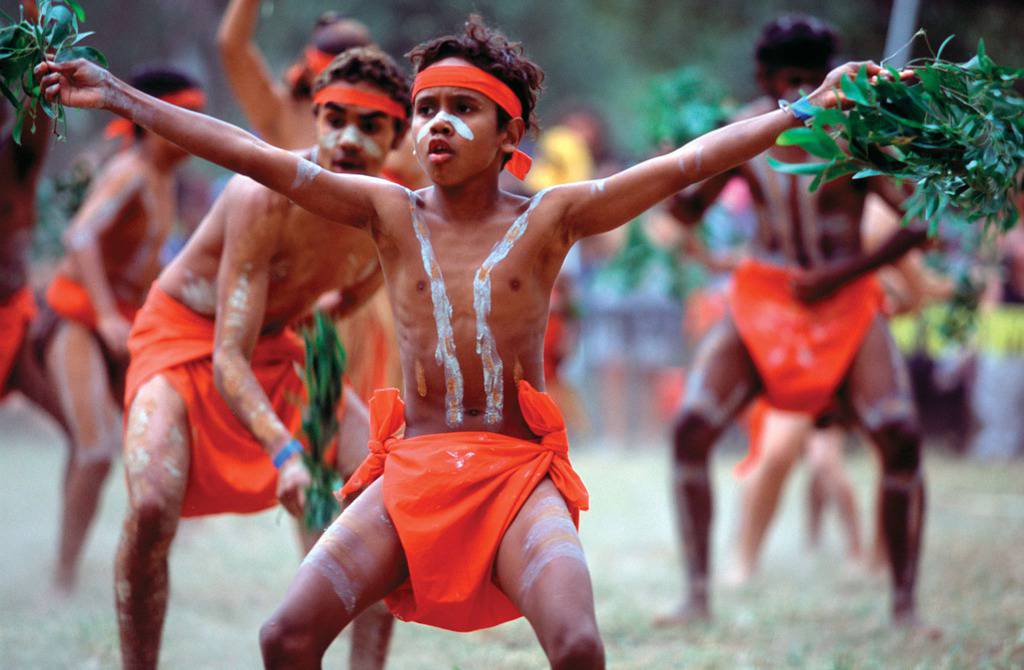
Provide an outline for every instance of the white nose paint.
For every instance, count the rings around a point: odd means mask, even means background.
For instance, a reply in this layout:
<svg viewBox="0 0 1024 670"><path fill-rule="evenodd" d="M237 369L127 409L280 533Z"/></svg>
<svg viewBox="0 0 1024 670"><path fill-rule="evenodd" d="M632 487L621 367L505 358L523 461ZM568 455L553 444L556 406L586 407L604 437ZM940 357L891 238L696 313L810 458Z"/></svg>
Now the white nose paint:
<svg viewBox="0 0 1024 670"><path fill-rule="evenodd" d="M423 125L417 135L417 142L420 142L434 124L440 121L445 121L449 122L457 134L465 139L470 141L474 139L475 135L466 123L461 119L454 115L442 110L437 113L431 120Z"/></svg>
<svg viewBox="0 0 1024 670"><path fill-rule="evenodd" d="M381 147L372 139L360 131L358 127L353 124L349 124L344 129L339 139L339 144L344 145L346 144L358 146L368 155L375 158L380 158L383 154Z"/></svg>

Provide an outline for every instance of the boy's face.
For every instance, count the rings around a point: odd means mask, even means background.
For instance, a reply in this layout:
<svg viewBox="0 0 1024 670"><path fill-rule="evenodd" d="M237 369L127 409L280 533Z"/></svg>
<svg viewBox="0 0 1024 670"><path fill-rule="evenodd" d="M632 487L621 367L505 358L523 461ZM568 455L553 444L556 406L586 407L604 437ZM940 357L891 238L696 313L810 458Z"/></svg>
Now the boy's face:
<svg viewBox="0 0 1024 670"><path fill-rule="evenodd" d="M420 165L434 183L443 186L463 183L470 178L496 166L500 171L502 158L515 149L524 131L523 120L511 120L502 128L498 128L498 107L492 100L478 92L456 87L434 87L421 91L414 101L412 122L410 131L413 135L415 154ZM462 59L448 58L436 63L443 65L471 65Z"/></svg>
<svg viewBox="0 0 1024 670"><path fill-rule="evenodd" d="M329 102L316 107L316 122L318 150L316 160L321 167L335 172L370 175L375 176L379 175L387 155L401 139L396 133L395 122L391 117L379 111L353 105L342 105ZM357 83L352 85L370 92L383 95L383 91L369 84Z"/></svg>
<svg viewBox="0 0 1024 670"><path fill-rule="evenodd" d="M817 88L829 73L826 68L786 66L778 69L770 74L763 72L760 76L760 84L767 94L774 98L786 99L791 102L799 99L801 89L808 93Z"/></svg>

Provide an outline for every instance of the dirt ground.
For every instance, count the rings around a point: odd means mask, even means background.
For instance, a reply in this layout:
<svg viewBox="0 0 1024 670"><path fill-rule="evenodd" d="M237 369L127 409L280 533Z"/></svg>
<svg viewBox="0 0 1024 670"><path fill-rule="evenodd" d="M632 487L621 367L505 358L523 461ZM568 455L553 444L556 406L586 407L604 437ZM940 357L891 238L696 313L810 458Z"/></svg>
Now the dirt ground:
<svg viewBox="0 0 1024 670"><path fill-rule="evenodd" d="M574 462L591 491L592 510L583 517L582 536L595 582L598 616L611 668L654 670L662 668L1022 668L1024 657L1024 463L978 464L928 454L929 512L919 594L924 618L945 630L939 642L892 632L887 627L887 579L846 565L831 516L824 546L816 555L805 549L803 496L806 482L802 470L790 481L782 513L766 547L762 571L751 585L738 590L715 585L716 623L671 631L651 629L650 618L674 604L682 587L668 495L667 451L655 443L631 452L588 449L585 444L575 446ZM57 434L16 401L0 408L0 511L0 668L112 668L119 664L112 587L112 562L126 497L120 471L112 477L82 566L80 593L68 601L56 600L48 589L56 544L59 482L65 453ZM280 598L299 561L290 521L276 511L258 515L222 517L183 523L172 554L172 599L164 637L162 668L259 668L258 627ZM389 668L516 669L546 666L529 626L521 620L491 630L463 635L398 623ZM735 483L729 470L737 455L720 455L716 460L716 567L723 567L735 521ZM848 458L865 518L869 517L876 477L874 459L858 450ZM346 668L347 642L344 636L330 650L325 667Z"/></svg>

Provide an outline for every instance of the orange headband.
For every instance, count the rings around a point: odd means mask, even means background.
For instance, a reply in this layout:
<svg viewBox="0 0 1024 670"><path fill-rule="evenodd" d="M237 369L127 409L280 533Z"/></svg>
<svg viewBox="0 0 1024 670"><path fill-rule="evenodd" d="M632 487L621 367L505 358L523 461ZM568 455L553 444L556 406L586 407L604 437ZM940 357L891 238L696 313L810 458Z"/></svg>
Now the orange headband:
<svg viewBox="0 0 1024 670"><path fill-rule="evenodd" d="M308 46L304 52L305 60L314 77L318 75L326 69L336 57L338 54L332 54L319 49L314 46Z"/></svg>
<svg viewBox="0 0 1024 670"><path fill-rule="evenodd" d="M400 120L405 120L407 116L405 108L398 102L384 95L365 91L354 87L341 84L331 84L318 91L312 101L317 105L331 102L342 105L354 105L378 111Z"/></svg>
<svg viewBox="0 0 1024 670"><path fill-rule="evenodd" d="M196 111L204 110L206 103L206 97L202 90L195 88L187 88L160 96L158 99L173 105ZM133 134L133 122L128 119L118 117L110 122L103 131L105 139L121 138L126 144L130 144Z"/></svg>
<svg viewBox="0 0 1024 670"><path fill-rule="evenodd" d="M423 70L416 75L412 93L413 100L420 91L430 88L448 86L468 89L482 94L506 111L513 118L522 118L522 104L512 89L496 77L474 66L452 65L434 65ZM527 154L517 149L505 166L508 171L519 179L525 179L533 161Z"/></svg>

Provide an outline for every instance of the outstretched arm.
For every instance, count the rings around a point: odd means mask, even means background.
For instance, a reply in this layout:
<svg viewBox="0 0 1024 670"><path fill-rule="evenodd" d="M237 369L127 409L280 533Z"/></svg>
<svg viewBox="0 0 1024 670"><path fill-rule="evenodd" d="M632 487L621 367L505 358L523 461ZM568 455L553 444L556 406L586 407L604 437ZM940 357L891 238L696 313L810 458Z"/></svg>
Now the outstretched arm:
<svg viewBox="0 0 1024 670"><path fill-rule="evenodd" d="M130 324L118 311L115 296L103 263L99 238L112 227L127 204L140 195L143 181L126 161L116 158L94 181L94 185L63 235L63 241L69 257L74 265L89 295L97 315L97 330L107 346L116 353L126 355Z"/></svg>
<svg viewBox="0 0 1024 670"><path fill-rule="evenodd" d="M166 103L133 88L93 63L80 59L62 63L44 62L37 66L36 74L41 77L48 101L58 100L70 107L107 109L171 141L190 153L250 178L287 197L303 208L330 220L360 228L369 227L376 219L377 207L381 200L396 191L404 193L402 188L387 181L361 175L345 175L322 170L317 164L288 151L272 146L240 128L205 115Z"/></svg>
<svg viewBox="0 0 1024 670"><path fill-rule="evenodd" d="M278 121L284 109L283 102L288 94L280 84L275 81L263 56L253 41L261 3L261 0L230 0L217 33L217 44L228 81L249 122L259 135L277 145Z"/></svg>
<svg viewBox="0 0 1024 670"><path fill-rule="evenodd" d="M780 109L737 122L711 132L670 153L650 159L604 180L573 184L566 187L566 212L563 220L573 240L605 232L624 224L659 202L686 187L743 164L772 146L783 131L799 124L793 115ZM846 76L854 76L863 63L849 63L832 71L818 89L808 97L817 106L833 106L843 99L838 92L841 79ZM875 76L879 71L878 66L868 63L868 73Z"/></svg>
<svg viewBox="0 0 1024 670"><path fill-rule="evenodd" d="M251 360L264 320L269 282L271 258L276 247L276 217L266 215L276 197L250 182L251 187L241 184L232 184L233 192L225 195L232 198L234 206L227 208L225 245L217 280L218 289L213 358L214 380L218 390L232 412L262 446L271 460L294 438L276 413L252 369ZM289 512L297 516L301 513L303 492L309 476L297 452L283 464L278 484L278 497Z"/></svg>

